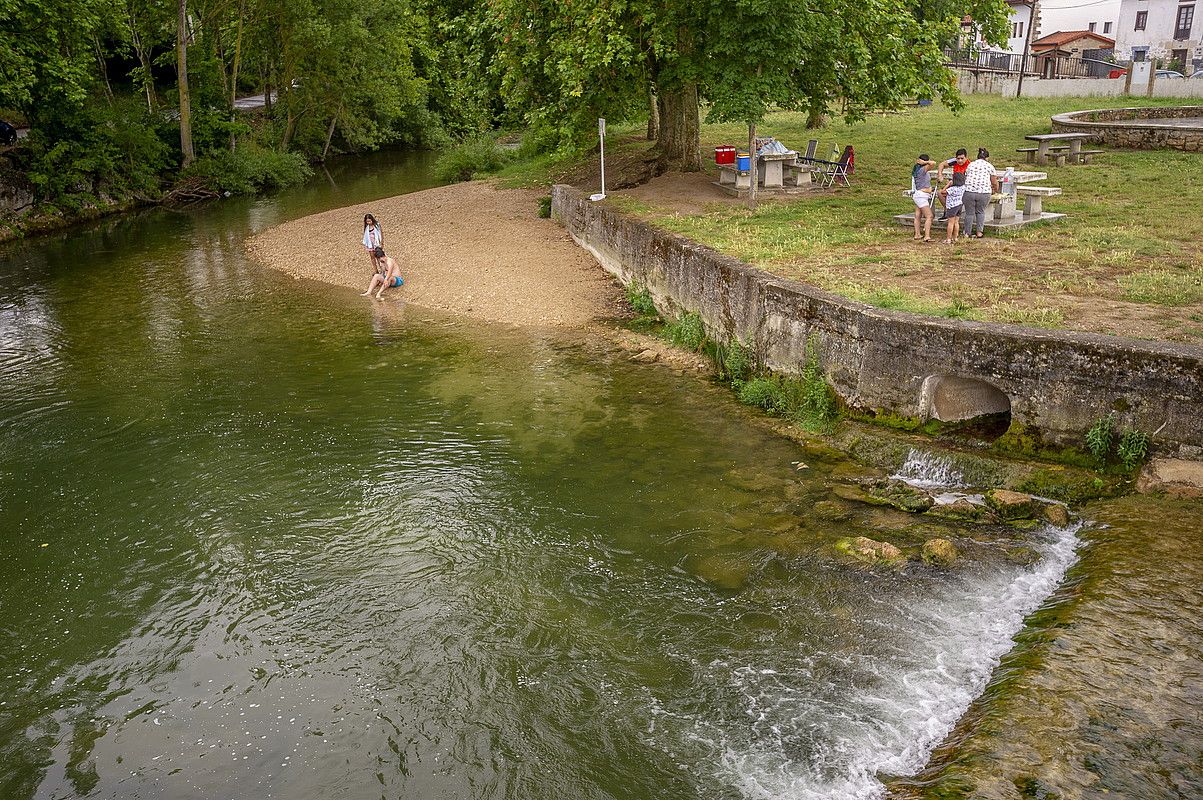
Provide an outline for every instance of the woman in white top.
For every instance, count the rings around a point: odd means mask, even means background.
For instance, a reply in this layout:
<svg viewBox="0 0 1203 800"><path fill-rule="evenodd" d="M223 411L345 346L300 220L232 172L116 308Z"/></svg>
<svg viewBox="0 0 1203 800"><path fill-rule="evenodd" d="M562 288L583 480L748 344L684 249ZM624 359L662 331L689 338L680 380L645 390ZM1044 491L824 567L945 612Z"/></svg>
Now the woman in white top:
<svg viewBox="0 0 1203 800"><path fill-rule="evenodd" d="M373 214L366 214L364 218L364 230L362 242L372 265L373 273L381 272L377 259L374 254L375 250L383 246L382 231Z"/></svg>
<svg viewBox="0 0 1203 800"><path fill-rule="evenodd" d="M989 161L989 152L984 148L979 148L976 159L968 165L965 171L965 189L963 197L963 204L965 211L965 230L971 237L982 238L987 210L989 206L991 195L1000 189L994 166Z"/></svg>

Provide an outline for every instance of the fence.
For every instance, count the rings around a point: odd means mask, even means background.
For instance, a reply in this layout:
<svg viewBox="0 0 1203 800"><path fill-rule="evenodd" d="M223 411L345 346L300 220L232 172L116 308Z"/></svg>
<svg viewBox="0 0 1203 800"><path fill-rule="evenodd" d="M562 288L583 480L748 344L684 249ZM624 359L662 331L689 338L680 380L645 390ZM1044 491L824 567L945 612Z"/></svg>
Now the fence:
<svg viewBox="0 0 1203 800"><path fill-rule="evenodd" d="M946 66L964 71L1001 73L1017 75L1022 71L1026 75L1048 79L1067 78L1107 78L1122 67L1101 59L1074 57L1057 57L1050 55L1030 54L1026 57L1009 53L971 50L945 50Z"/></svg>

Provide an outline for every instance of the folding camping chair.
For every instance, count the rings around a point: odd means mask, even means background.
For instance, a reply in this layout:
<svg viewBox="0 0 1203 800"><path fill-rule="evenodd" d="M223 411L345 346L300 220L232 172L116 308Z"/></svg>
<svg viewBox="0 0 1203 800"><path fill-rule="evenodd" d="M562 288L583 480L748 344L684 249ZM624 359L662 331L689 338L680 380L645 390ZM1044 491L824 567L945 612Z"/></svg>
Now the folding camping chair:
<svg viewBox="0 0 1203 800"><path fill-rule="evenodd" d="M814 162L819 143L818 140L813 139L809 140L805 154L799 155L797 161L801 164L806 164Z"/></svg>
<svg viewBox="0 0 1203 800"><path fill-rule="evenodd" d="M815 164L818 169L816 175L819 181L820 188L831 188L838 179L845 186L850 186L850 175L854 173L855 165L855 156L853 148L850 144L844 150L838 160L825 160L811 159L811 163Z"/></svg>

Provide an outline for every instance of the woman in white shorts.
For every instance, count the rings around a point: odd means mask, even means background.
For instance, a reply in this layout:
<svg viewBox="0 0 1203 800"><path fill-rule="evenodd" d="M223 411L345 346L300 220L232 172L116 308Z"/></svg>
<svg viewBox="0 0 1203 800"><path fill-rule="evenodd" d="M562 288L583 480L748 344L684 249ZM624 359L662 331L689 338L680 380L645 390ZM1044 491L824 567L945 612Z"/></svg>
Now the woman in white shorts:
<svg viewBox="0 0 1203 800"><path fill-rule="evenodd" d="M930 233L933 219L933 190L931 178L931 171L937 168L937 163L931 160L927 154L921 154L912 169L912 179L913 187L912 196L916 209L914 215L914 240L931 241Z"/></svg>

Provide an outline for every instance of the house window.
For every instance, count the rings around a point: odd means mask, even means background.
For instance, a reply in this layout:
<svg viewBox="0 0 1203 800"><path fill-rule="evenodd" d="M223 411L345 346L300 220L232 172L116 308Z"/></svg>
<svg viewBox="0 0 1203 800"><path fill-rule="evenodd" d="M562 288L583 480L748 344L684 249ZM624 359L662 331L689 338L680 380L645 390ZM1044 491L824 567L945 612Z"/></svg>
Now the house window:
<svg viewBox="0 0 1203 800"><path fill-rule="evenodd" d="M1091 32L1095 32L1097 23L1095 22L1090 22L1088 26L1088 30Z"/></svg>
<svg viewBox="0 0 1203 800"><path fill-rule="evenodd" d="M1136 14L1134 30L1142 31L1146 29L1148 13L1147 11L1138 11Z"/></svg>
<svg viewBox="0 0 1203 800"><path fill-rule="evenodd" d="M1185 40L1190 38L1190 34L1193 21L1194 5L1185 5L1178 8L1176 24L1176 28L1174 36L1174 40Z"/></svg>
<svg viewBox="0 0 1203 800"><path fill-rule="evenodd" d="M1013 22L1011 38L1022 38L1024 34L1024 22L1018 22L1014 23Z"/></svg>
<svg viewBox="0 0 1203 800"><path fill-rule="evenodd" d="M1110 34L1112 31L1112 22L1104 22L1103 34Z"/></svg>

